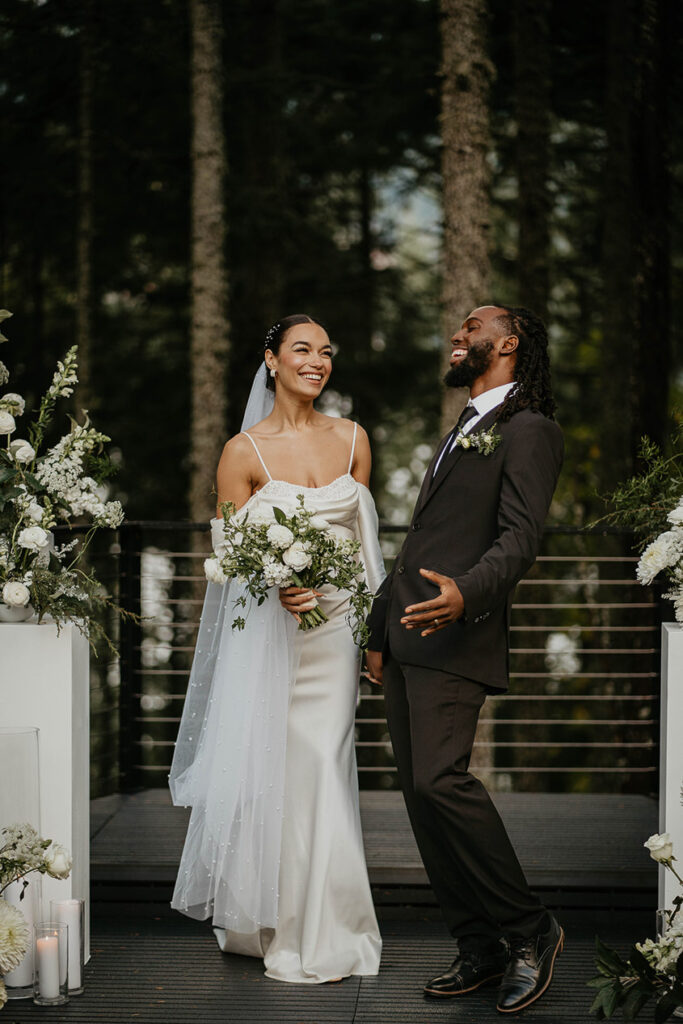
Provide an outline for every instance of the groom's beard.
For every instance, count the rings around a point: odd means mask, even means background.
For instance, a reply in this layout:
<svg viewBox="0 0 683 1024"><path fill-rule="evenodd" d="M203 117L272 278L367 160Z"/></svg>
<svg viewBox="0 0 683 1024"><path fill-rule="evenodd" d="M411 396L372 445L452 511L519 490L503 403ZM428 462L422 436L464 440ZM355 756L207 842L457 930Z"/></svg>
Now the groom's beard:
<svg viewBox="0 0 683 1024"><path fill-rule="evenodd" d="M471 387L476 380L485 373L491 364L494 345L492 341L484 341L479 344L470 348L467 355L448 370L444 378L444 383L449 387Z"/></svg>

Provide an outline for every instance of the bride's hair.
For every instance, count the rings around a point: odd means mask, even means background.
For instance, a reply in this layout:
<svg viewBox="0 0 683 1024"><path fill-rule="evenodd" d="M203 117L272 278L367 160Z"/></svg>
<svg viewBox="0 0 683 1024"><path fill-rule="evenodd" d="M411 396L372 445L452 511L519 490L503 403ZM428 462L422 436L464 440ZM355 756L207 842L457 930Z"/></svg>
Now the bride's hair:
<svg viewBox="0 0 683 1024"><path fill-rule="evenodd" d="M266 333L264 348L266 350L270 350L275 354L277 354L285 334L293 326L306 323L310 323L315 324L325 329L323 324L318 320L306 314L292 314L279 320L270 327ZM273 378L268 374L266 380L266 386L271 390L275 391L275 383Z"/></svg>

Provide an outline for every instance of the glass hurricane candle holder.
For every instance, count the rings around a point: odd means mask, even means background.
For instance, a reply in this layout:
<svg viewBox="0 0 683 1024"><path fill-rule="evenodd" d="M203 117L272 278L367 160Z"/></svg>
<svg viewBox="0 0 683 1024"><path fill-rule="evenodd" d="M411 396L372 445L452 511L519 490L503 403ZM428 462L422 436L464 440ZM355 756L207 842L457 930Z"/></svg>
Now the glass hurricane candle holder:
<svg viewBox="0 0 683 1024"><path fill-rule="evenodd" d="M68 987L68 926L63 924L48 922L34 925L34 967L33 1000L35 1004L52 1006L65 1003L69 1000Z"/></svg>
<svg viewBox="0 0 683 1024"><path fill-rule="evenodd" d="M68 935L67 956L68 962L68 991L70 996L81 994L83 990L85 902L83 899L74 898L68 899L51 901L51 918L53 922L68 926Z"/></svg>

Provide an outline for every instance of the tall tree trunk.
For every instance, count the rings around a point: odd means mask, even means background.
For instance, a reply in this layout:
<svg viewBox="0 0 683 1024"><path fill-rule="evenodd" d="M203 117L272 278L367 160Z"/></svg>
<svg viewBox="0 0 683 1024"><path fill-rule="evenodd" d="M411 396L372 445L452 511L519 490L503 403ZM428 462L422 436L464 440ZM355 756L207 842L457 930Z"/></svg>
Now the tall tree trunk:
<svg viewBox="0 0 683 1024"><path fill-rule="evenodd" d="M490 145L489 112L489 94L494 72L487 48L488 8L486 0L440 0L442 48L442 87L441 110L444 237L443 272L443 305L445 336L449 339L472 309L491 300L487 292L490 273L488 243L490 216L489 176L487 156ZM469 397L468 389L445 389L442 401L442 428L444 432L452 427ZM471 765L490 784L494 781L485 769L491 765L491 746L479 746L474 749ZM493 727L482 723L477 730L478 743L491 743ZM448 368L451 351L450 343L445 343L442 358L443 372Z"/></svg>
<svg viewBox="0 0 683 1024"><path fill-rule="evenodd" d="M193 126L191 152L192 172L191 275L192 312L191 331L191 376L192 380L190 514L195 521L206 520L215 513L214 487L216 468L225 439L227 403L226 398L226 362L229 350L229 326L227 316L227 279L224 254L225 232L224 189L226 161L222 119L223 97L222 66L222 25L220 0L190 0Z"/></svg>
<svg viewBox="0 0 683 1024"><path fill-rule="evenodd" d="M550 109L549 0L515 0L514 21L517 133L518 221L519 226L518 267L519 303L532 309L543 318L547 317L549 285L549 229L550 195L548 187L550 143Z"/></svg>
<svg viewBox="0 0 683 1024"><path fill-rule="evenodd" d="M488 232L490 220L489 177L487 158L490 142L489 117L489 94L494 71L487 49L488 6L485 0L440 0L442 51L442 86L441 111L444 239L443 268L443 306L445 334L449 339L472 308L490 301L487 292L489 277ZM450 389L443 395L442 420L444 431L452 425L467 400L467 391ZM442 369L447 370L451 350L449 344L443 344Z"/></svg>
<svg viewBox="0 0 683 1024"><path fill-rule="evenodd" d="M631 404L632 416L631 455L635 459L641 436L645 434L661 445L665 440L668 427L668 396L671 367L670 246L671 195L669 138L670 86L670 70L675 61L673 18L673 4L668 0L640 0L636 118L638 130L634 132L633 170L635 194L638 198L638 228L634 241L634 279L635 313L633 336L635 346L632 362Z"/></svg>
<svg viewBox="0 0 683 1024"><path fill-rule="evenodd" d="M92 382L91 355L93 315L92 262L94 224L93 219L93 130L92 117L94 78L94 0L82 0L82 20L80 42L80 82L78 160L78 210L76 272L77 281L76 326L76 341L78 345L79 365L79 389L77 397L78 407L93 411L94 393Z"/></svg>

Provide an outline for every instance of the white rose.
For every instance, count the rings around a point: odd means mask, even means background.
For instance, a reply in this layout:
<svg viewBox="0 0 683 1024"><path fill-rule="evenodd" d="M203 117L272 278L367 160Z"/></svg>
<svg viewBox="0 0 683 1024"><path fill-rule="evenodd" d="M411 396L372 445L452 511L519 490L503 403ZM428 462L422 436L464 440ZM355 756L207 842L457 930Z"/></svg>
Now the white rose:
<svg viewBox="0 0 683 1024"><path fill-rule="evenodd" d="M46 547L49 543L49 533L37 525L32 527L28 527L21 531L17 539L17 541L20 546L32 551L37 552Z"/></svg>
<svg viewBox="0 0 683 1024"><path fill-rule="evenodd" d="M30 462L35 458L36 452L29 442L23 439L16 439L10 443L10 451L17 462L25 464Z"/></svg>
<svg viewBox="0 0 683 1024"><path fill-rule="evenodd" d="M30 519L37 523L42 521L44 510L39 503L32 499L26 511L26 513Z"/></svg>
<svg viewBox="0 0 683 1024"><path fill-rule="evenodd" d="M667 519L672 525L677 526L683 525L683 502L682 502L668 514Z"/></svg>
<svg viewBox="0 0 683 1024"><path fill-rule="evenodd" d="M276 523L269 527L267 534L268 541L275 547L281 549L290 548L294 541L294 535L290 529Z"/></svg>
<svg viewBox="0 0 683 1024"><path fill-rule="evenodd" d="M11 413L14 416L20 416L23 414L25 407L25 400L19 394L13 393L6 393L0 400L0 408L4 409Z"/></svg>
<svg viewBox="0 0 683 1024"><path fill-rule="evenodd" d="M9 581L4 586L2 592L2 598L5 604L12 607L26 607L30 599L30 592L27 586L23 583L19 581Z"/></svg>
<svg viewBox="0 0 683 1024"><path fill-rule="evenodd" d="M330 523L323 517L318 515L313 515L309 521L309 525L314 529L322 531L328 531Z"/></svg>
<svg viewBox="0 0 683 1024"><path fill-rule="evenodd" d="M8 435L14 432L16 428L15 420L11 413L4 410L0 409L0 435Z"/></svg>
<svg viewBox="0 0 683 1024"><path fill-rule="evenodd" d="M664 863L673 860L673 845L671 837L669 833L653 834L643 845L649 850L651 858L660 863Z"/></svg>
<svg viewBox="0 0 683 1024"><path fill-rule="evenodd" d="M295 572L299 572L311 565L312 558L306 551L301 542L298 541L294 543L284 552L282 557L285 564L291 567Z"/></svg>
<svg viewBox="0 0 683 1024"><path fill-rule="evenodd" d="M51 877L63 879L67 878L70 873L72 865L72 858L68 851L60 844L53 841L45 852L44 857L48 872Z"/></svg>
<svg viewBox="0 0 683 1024"><path fill-rule="evenodd" d="M206 578L208 582L220 585L224 584L226 581L226 577L222 570L219 561L215 558L211 557L204 560L204 570Z"/></svg>

